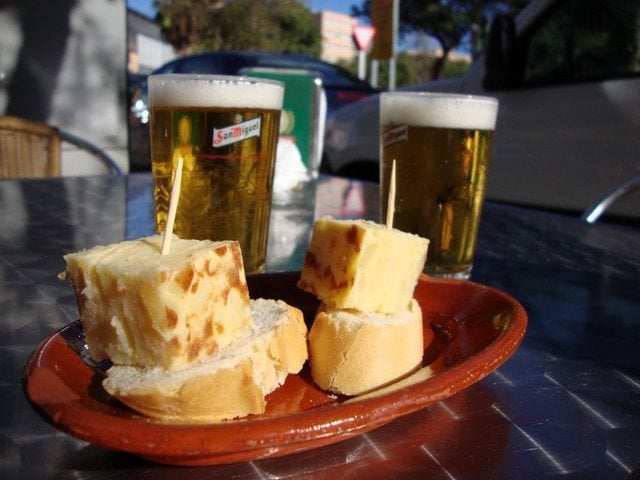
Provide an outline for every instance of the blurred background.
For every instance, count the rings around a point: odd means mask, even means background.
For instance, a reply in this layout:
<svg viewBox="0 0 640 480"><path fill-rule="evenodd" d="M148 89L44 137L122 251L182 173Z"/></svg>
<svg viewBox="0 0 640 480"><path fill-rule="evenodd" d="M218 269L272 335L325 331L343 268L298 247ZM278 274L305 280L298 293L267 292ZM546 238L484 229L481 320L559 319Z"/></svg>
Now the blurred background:
<svg viewBox="0 0 640 480"><path fill-rule="evenodd" d="M487 195L489 199L578 215L603 193L640 173L640 0L512 0L508 1L384 0L95 0L0 0L0 113L43 121L86 139L109 154L124 171L149 171L148 108L146 100L146 76L157 71L237 74L250 67L303 68L317 72L327 93L328 109L322 172L377 181L377 92L387 89L401 89L479 93L499 97L501 104ZM63 153L63 175L99 174L81 159L82 151L68 145ZM635 223L640 216L640 197L631 195L612 211L612 220Z"/></svg>

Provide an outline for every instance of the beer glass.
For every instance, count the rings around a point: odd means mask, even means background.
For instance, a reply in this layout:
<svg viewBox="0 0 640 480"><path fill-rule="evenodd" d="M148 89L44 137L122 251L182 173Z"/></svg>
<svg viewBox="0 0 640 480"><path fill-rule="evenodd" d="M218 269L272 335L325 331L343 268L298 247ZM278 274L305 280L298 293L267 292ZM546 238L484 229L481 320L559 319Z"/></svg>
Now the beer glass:
<svg viewBox="0 0 640 480"><path fill-rule="evenodd" d="M156 230L163 233L166 223L174 168L181 156L183 161L181 188L173 231L181 238L220 240L238 240L242 249L245 270L248 274L264 271L265 263L276 149L284 91L283 83L264 79L241 77L186 74L163 74L149 76L150 131Z"/></svg>
<svg viewBox="0 0 640 480"><path fill-rule="evenodd" d="M396 164L396 177L393 225L397 229L417 234L431 240L424 272L435 276L469 278L471 270L484 193L490 154L499 103L495 98L464 95L417 92L388 92L380 95L380 170L382 219L386 217L392 167L394 160Z"/></svg>

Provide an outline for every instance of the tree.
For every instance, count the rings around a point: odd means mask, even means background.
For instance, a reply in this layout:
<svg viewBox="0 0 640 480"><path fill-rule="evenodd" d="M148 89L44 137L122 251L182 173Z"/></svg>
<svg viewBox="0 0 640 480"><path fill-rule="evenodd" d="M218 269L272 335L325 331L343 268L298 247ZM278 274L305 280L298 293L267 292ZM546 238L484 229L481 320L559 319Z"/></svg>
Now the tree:
<svg viewBox="0 0 640 480"><path fill-rule="evenodd" d="M431 79L441 78L443 74L448 55L453 49L464 46L467 41L473 56L476 57L483 48L483 41L487 32L488 18L497 13L508 13L516 11L527 3L527 0L401 0L399 6L399 14L400 34L404 36L413 33L424 33L436 39L440 45L441 54L432 65ZM352 6L352 13L356 16L370 18L371 0L364 0L360 6Z"/></svg>
<svg viewBox="0 0 640 480"><path fill-rule="evenodd" d="M191 54L197 45L204 41L213 27L212 19L215 12L224 6L224 0L154 0L154 5L157 10L157 20L160 25L164 38L175 48L179 55Z"/></svg>
<svg viewBox="0 0 640 480"><path fill-rule="evenodd" d="M312 13L298 0L234 0L218 11L215 19L220 42L220 48L225 49L238 50L243 49L301 53L317 56L321 53L320 34Z"/></svg>
<svg viewBox="0 0 640 480"><path fill-rule="evenodd" d="M446 61L450 51L460 44L470 27L466 11L458 5L450 5L446 2L440 2L436 1L426 2L419 0L403 0L401 10L400 21L403 26L412 30L421 30L434 38L439 42L442 52L433 64L431 78L442 78Z"/></svg>
<svg viewBox="0 0 640 480"><path fill-rule="evenodd" d="M312 14L300 0L154 0L158 11L158 16L164 36L176 49L180 55L205 50L258 50L303 53L319 57L321 47L319 30Z"/></svg>

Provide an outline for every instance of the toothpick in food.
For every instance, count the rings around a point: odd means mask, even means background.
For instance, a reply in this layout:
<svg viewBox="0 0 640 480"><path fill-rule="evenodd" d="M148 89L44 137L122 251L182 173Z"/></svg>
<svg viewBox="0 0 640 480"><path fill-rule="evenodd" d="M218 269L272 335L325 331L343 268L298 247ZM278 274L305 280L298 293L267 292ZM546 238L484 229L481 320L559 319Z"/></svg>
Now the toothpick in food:
<svg viewBox="0 0 640 480"><path fill-rule="evenodd" d="M174 172L174 176L170 199L168 215L163 239L161 255L165 255L168 254L170 250L171 241L179 197L181 180L182 175L183 161L183 157L178 157L176 168Z"/></svg>
<svg viewBox="0 0 640 480"><path fill-rule="evenodd" d="M392 165L392 169L390 179L389 192L387 202L386 227L389 228L393 228L393 219L395 211L396 182L396 161L394 158Z"/></svg>

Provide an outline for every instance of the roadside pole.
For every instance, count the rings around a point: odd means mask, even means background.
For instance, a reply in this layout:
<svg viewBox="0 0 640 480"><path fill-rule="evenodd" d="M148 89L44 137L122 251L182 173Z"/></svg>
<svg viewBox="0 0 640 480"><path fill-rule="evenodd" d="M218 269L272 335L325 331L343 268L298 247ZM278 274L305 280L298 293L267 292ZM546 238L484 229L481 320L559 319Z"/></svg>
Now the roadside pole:
<svg viewBox="0 0 640 480"><path fill-rule="evenodd" d="M375 88L379 87L378 86L378 70L379 66L378 61L377 59L372 59L371 63L370 80L370 84Z"/></svg>
<svg viewBox="0 0 640 480"><path fill-rule="evenodd" d="M366 77L366 54L376 33L376 28L369 25L355 25L353 28L353 35L358 51L358 77L363 81Z"/></svg>
<svg viewBox="0 0 640 480"><path fill-rule="evenodd" d="M371 63L371 85L378 86L372 82L375 77L377 84L378 60L388 60L389 64L389 68L388 89L393 91L396 87L396 51L397 35L399 19L399 0L371 0L371 23L376 29L377 33L370 53Z"/></svg>
<svg viewBox="0 0 640 480"><path fill-rule="evenodd" d="M397 43L397 36L399 21L399 0L393 0L392 23L392 53L389 59L389 90L391 91L395 90L396 86L396 59L397 51L396 47Z"/></svg>

